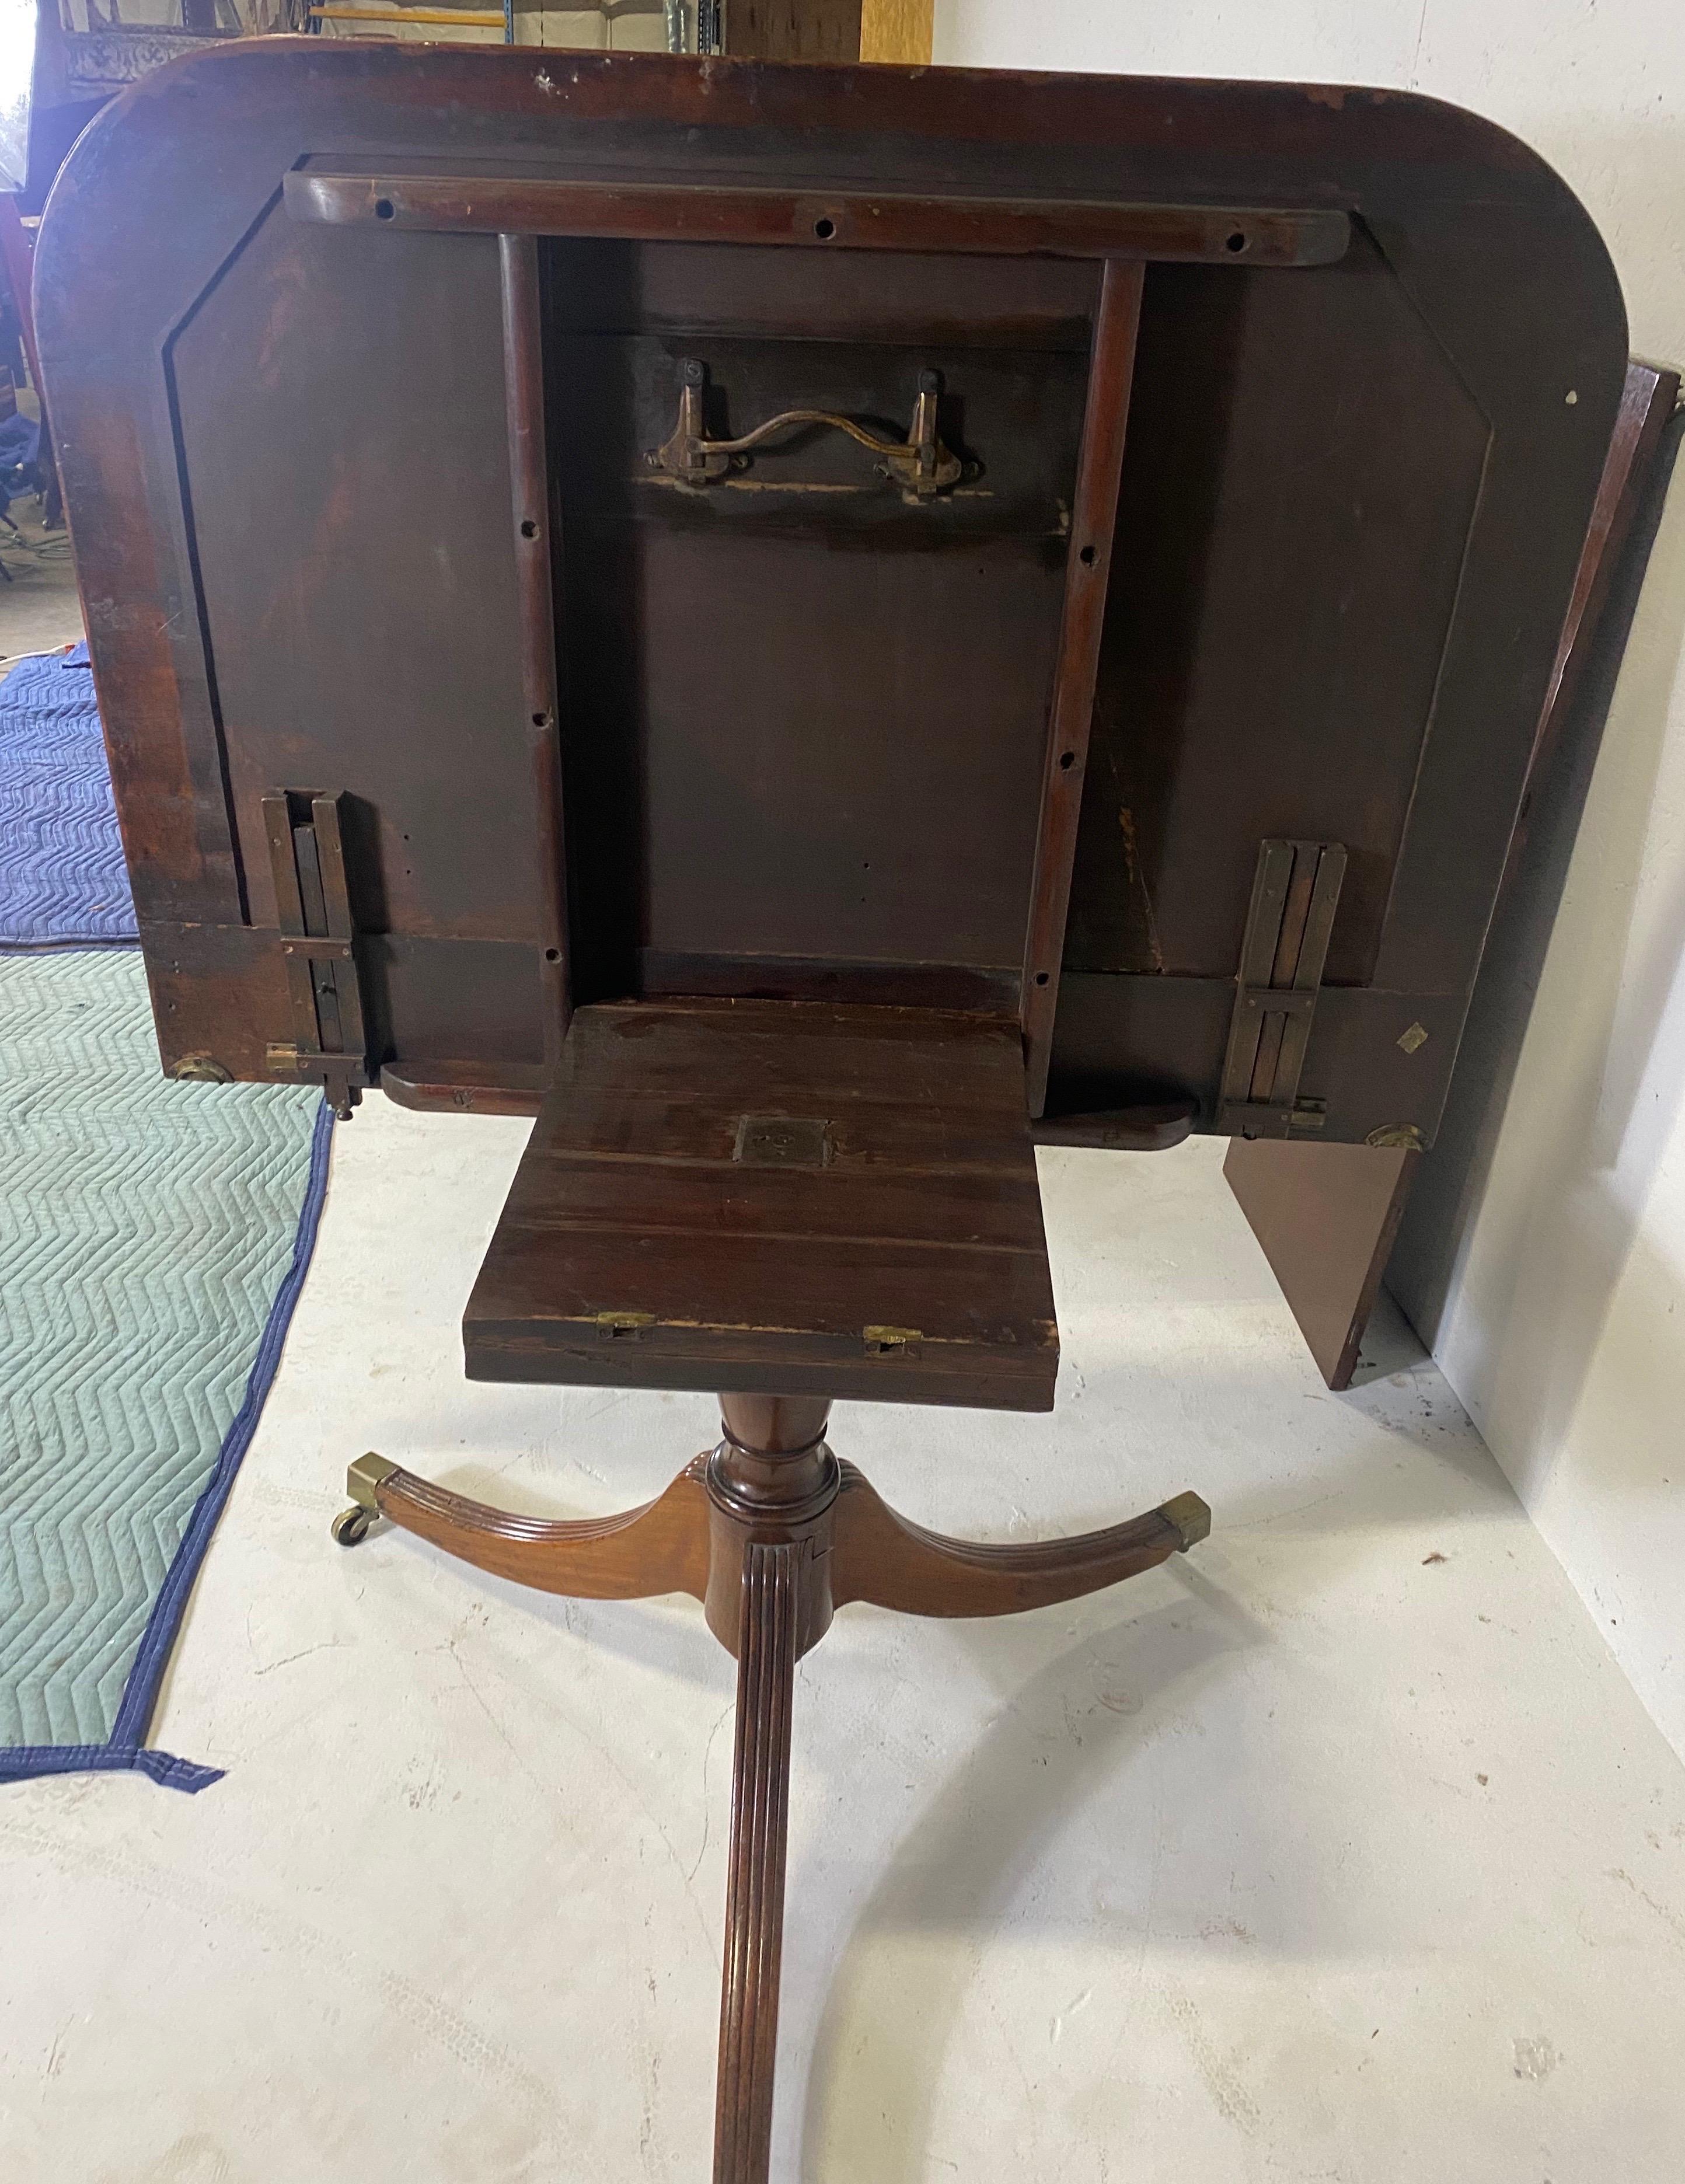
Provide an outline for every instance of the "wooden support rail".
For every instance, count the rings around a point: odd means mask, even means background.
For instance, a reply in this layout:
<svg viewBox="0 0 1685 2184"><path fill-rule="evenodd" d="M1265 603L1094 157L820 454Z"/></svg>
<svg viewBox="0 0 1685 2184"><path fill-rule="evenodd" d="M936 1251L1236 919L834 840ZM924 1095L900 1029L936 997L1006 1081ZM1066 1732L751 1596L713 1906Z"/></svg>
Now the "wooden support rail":
<svg viewBox="0 0 1685 2184"><path fill-rule="evenodd" d="M308 166L285 176L285 201L289 215L300 220L436 231L542 234L1077 258L1114 258L1280 267L1323 265L1342 259L1350 241L1350 221L1344 212L1203 205L1121 205L1085 201L723 187L702 191L684 184L533 176L343 173Z"/></svg>

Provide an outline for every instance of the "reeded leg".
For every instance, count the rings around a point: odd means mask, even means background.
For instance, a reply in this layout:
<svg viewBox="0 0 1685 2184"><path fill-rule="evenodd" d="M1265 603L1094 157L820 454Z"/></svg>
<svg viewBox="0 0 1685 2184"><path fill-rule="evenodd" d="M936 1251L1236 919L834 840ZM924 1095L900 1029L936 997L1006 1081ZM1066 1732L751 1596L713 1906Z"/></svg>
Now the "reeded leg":
<svg viewBox="0 0 1685 2184"><path fill-rule="evenodd" d="M767 2184L777 2033L786 1852L792 1698L803 1546L750 1542L744 1550L732 1814L717 2092L714 2184Z"/></svg>
<svg viewBox="0 0 1685 2184"><path fill-rule="evenodd" d="M706 1595L710 1555L706 1457L697 1457L657 1499L636 1509L601 1519L542 1520L520 1516L444 1490L371 1453L351 1464L347 1480L354 1503L333 1526L341 1544L355 1545L378 1516L385 1518L476 1567L549 1592L591 1598L638 1598L681 1591L702 1600Z"/></svg>
<svg viewBox="0 0 1685 2184"><path fill-rule="evenodd" d="M1186 1492L1148 1513L1100 1531L1047 1542L998 1545L968 1542L943 1537L912 1524L889 1507L855 1467L844 1462L834 1514L829 1582L834 1607L857 1601L924 1616L979 1617L1019 1612L1090 1594L1158 1564L1208 1536L1210 1510L1197 1496Z"/></svg>
<svg viewBox="0 0 1685 2184"><path fill-rule="evenodd" d="M703 1601L710 1629L738 1658L737 1713L716 2120L714 2184L767 2184L779 1988L795 1662L825 1630L834 1606L862 1601L923 1616L987 1616L1029 1609L1091 1593L1159 1563L1207 1536L1210 1511L1191 1492L1127 1523L1078 1537L1038 1544L987 1545L945 1539L894 1513L851 1464L838 1465L823 1440L829 1405L819 1398L729 1394L722 1397L723 1440L710 1456L698 1458L652 1503L611 1518L569 1523L527 1519L444 1490L371 1454L349 1467L354 1506L334 1526L336 1536L352 1545L382 1516L478 1568L550 1592L625 1599L683 1591Z"/></svg>

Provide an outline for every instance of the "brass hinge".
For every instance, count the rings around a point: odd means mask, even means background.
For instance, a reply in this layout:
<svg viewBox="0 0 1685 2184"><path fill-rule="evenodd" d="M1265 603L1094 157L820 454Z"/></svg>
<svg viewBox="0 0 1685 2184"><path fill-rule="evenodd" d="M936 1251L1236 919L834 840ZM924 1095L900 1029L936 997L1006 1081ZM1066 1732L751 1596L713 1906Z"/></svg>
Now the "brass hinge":
<svg viewBox="0 0 1685 2184"><path fill-rule="evenodd" d="M1320 1130L1325 1123L1325 1102L1299 1100L1298 1089L1347 861L1346 848L1339 844L1269 838L1260 847L1241 954L1216 1123L1218 1134L1251 1139L1279 1138Z"/></svg>
<svg viewBox="0 0 1685 2184"><path fill-rule="evenodd" d="M646 1311L611 1310L594 1314L593 1322L601 1340L639 1340L646 1330L656 1324L655 1315Z"/></svg>
<svg viewBox="0 0 1685 2184"><path fill-rule="evenodd" d="M282 789L261 798L276 896L280 951L286 968L294 1036L267 1045L265 1061L269 1075L303 1083L319 1082L338 1117L347 1118L370 1082L365 1022L357 963L356 939L347 885L339 796Z"/></svg>

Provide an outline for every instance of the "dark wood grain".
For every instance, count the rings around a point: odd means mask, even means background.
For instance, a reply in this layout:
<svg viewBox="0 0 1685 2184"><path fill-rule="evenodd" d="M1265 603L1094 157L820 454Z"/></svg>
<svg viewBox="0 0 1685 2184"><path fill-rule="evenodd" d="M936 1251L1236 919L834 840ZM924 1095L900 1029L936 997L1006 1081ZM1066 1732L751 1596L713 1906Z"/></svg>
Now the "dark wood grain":
<svg viewBox="0 0 1685 2184"><path fill-rule="evenodd" d="M622 1516L578 1524L520 1518L432 1487L399 1468L349 1481L357 1502L335 1535L355 1545L375 1513L478 1567L546 1591L628 1599L678 1590L703 1596L710 1629L739 1661L713 2165L717 2184L767 2184L774 2094L795 1662L828 1629L834 1606L861 1602L929 1617L990 1617L1068 1600L1109 1586L1190 1548L1208 1535L1210 1511L1188 1492L1130 1522L1074 1539L992 1545L953 1540L925 1530L889 1508L851 1464L840 1464L826 1442L828 1399L738 1391L721 1395L722 1440L651 1504Z"/></svg>
<svg viewBox="0 0 1685 2184"><path fill-rule="evenodd" d="M1327 976L1339 984L1373 981L1426 744L1437 735L1437 668L1457 606L1464 554L1488 451L1490 427L1382 255L1365 237L1329 273L1294 283L1165 268L1148 275L1119 505L1119 554L1108 601L1066 967L1180 978L1235 973L1260 839L1277 836L1342 843L1350 860ZM1272 382L1264 359L1292 356L1292 390Z"/></svg>
<svg viewBox="0 0 1685 2184"><path fill-rule="evenodd" d="M539 894L540 985L548 1062L554 1066L566 1028L572 998L568 961L565 836L556 678L551 537L555 518L545 440L545 403L539 267L537 244L528 237L505 234L499 240L514 549L520 616L523 718L521 729L531 752L535 850Z"/></svg>
<svg viewBox="0 0 1685 2184"><path fill-rule="evenodd" d="M678 204L705 225L733 190L783 203L788 225L767 244L579 243L635 254L583 328L689 339L699 324L758 339L962 340L1070 356L1087 314L1053 259L973 249L975 241L1168 253L1186 210L1260 208L1351 226L1338 262L1280 266L1247 252L1147 266L1122 510L1134 550L1113 566L1052 1067L1098 1111L1186 1097L1212 1126L1212 1040L1182 1038L1232 970L1251 863L1263 833L1346 842L1353 858L1328 968L1357 1009L1320 1008L1304 1078L1337 1141L1407 1118L1431 1134L1498 884L1620 388L1625 339L1608 259L1584 214L1543 164L1489 125L1402 94L576 54L560 73L519 51L449 53L277 41L223 42L106 111L68 163L42 233L37 313L119 802L145 929L183 961L197 930L248 925L258 944L222 960L213 1024L181 972L150 964L167 1057L215 1045L252 1075L283 1028L261 938L274 930L254 809L268 789L343 790L370 813L377 1060L443 1057L524 1070L544 1056L546 885L524 744L521 636L494 235L415 231L372 212L381 176L455 192L581 187L633 206L644 236ZM731 521L668 539L610 649L663 641L710 694L764 634L739 613L714 657L660 629L655 602L778 594L757 552L777 524ZM1021 640L989 652L1006 616L1029 622L1035 572L968 599L972 561L961 550L911 582L896 613L991 696L1005 658L1024 734L1041 748L1046 688ZM813 229L829 202L955 204L966 249L916 256ZM657 947L712 981L793 953L792 992L816 954L738 940L725 949ZM284 192L336 174L371 216L337 227L289 217ZM837 554L836 624L869 628L878 604L854 548ZM546 424L565 396L546 270ZM970 822L940 793L929 798L951 863ZM219 187L196 190L178 157L182 141L206 145ZM860 949L840 959L851 978L918 970ZM871 769L838 766L822 787L835 810ZM1419 1019L1433 1040L1401 1073L1398 1032ZM565 530L573 510L553 441L548 460ZM907 304L922 261L932 301L922 324ZM488 944L524 967L487 979ZM991 263L1002 280L993 315L978 283ZM795 550L850 526L834 510Z"/></svg>
<svg viewBox="0 0 1685 2184"><path fill-rule="evenodd" d="M1157 206L1005 199L974 194L935 198L839 191L801 193L728 186L703 192L627 180L614 184L523 177L341 174L311 167L287 176L287 210L301 220L404 231L587 236L855 249L1050 254L1078 257L1303 266L1334 263L1348 246L1350 223L1341 212L1218 206Z"/></svg>
<svg viewBox="0 0 1685 2184"><path fill-rule="evenodd" d="M1142 290L1142 269L1113 259L1105 267L1091 353L1080 465L1074 494L1059 644L1045 756L1030 911L1024 950L1021 1014L1025 1041L1027 1095L1033 1117L1045 1107L1074 855L1114 536L1119 479L1125 443Z"/></svg>
<svg viewBox="0 0 1685 2184"><path fill-rule="evenodd" d="M1465 1090L1453 1084L1444 1135L1426 1165L1411 1151L1333 1145L1275 1149L1264 1144L1230 1145L1224 1169L1326 1381L1336 1390L1349 1385L1367 1323L1413 1205L1427 1194L1419 1229L1435 1237L1442 1271L1451 1246L1445 1206L1467 1201L1471 1113L1500 1114L1510 1068L1493 1065L1478 1002L1488 975L1495 980L1487 1020L1502 1011L1519 1042L1513 994L1535 983L1537 962L1518 977L1513 964L1515 894L1527 867L1533 805L1541 781L1559 826L1565 761L1586 782L1595 749L1597 720L1575 722L1576 699L1593 652L1603 654L1605 682L1611 682L1622 631L1604 627L1612 588L1651 482L1665 426L1675 412L1679 376L1636 359L1631 364L1537 733L1526 792L1506 864L1493 939L1471 1013L1472 1067ZM1419 1236L1399 1276L1399 1288L1426 1340L1431 1334L1434 1298L1420 1275L1423 1248Z"/></svg>
<svg viewBox="0 0 1685 2184"><path fill-rule="evenodd" d="M659 1497L639 1508L600 1519L539 1519L517 1515L443 1489L399 1467L377 1489L381 1514L393 1523L476 1568L535 1589L581 1597L629 1600L678 1592L706 1598L709 1563L706 1457L698 1457Z"/></svg>
<svg viewBox="0 0 1685 2184"><path fill-rule="evenodd" d="M829 1581L835 1607L857 1602L924 1616L978 1617L1016 1613L1090 1594L1162 1563L1207 1535L1210 1512L1192 1495L1124 1524L1085 1535L1043 1542L980 1543L955 1540L923 1529L890 1508L853 1465L842 1465Z"/></svg>
<svg viewBox="0 0 1685 2184"><path fill-rule="evenodd" d="M424 1112L449 1111L531 1117L538 1114L551 1072L546 1067L418 1056L400 1066L388 1063L381 1072L381 1089L399 1105Z"/></svg>
<svg viewBox="0 0 1685 2184"><path fill-rule="evenodd" d="M614 331L644 313L640 258L557 244L550 262L555 382L552 437L566 504L558 616L569 680L566 766L577 999L713 992L1015 1011L1029 893L1046 698L1053 667L1083 397L1082 359L1064 348L911 346L912 319L894 344L813 337L793 315L775 340L674 327L671 281L664 331ZM651 475L644 458L672 430L678 389L675 350L706 364L712 414L734 430L805 404L907 427L920 370L941 373L948 429L982 463L982 476L941 505L909 508L844 437L807 432L755 456L751 471L701 494ZM901 259L857 268L850 289L890 323L914 307ZM756 309L762 329L773 326L777 267ZM978 288L978 323L990 326L989 295Z"/></svg>
<svg viewBox="0 0 1685 2184"><path fill-rule="evenodd" d="M809 340L843 340L864 345L898 343L973 349L992 345L1087 355L1102 267L1099 261L1024 256L781 249L743 244L624 242L572 238L552 249L550 262L561 270L546 298L553 336L606 332L683 337L788 337L793 326Z"/></svg>
<svg viewBox="0 0 1685 2184"><path fill-rule="evenodd" d="M1350 860L1301 1080L1331 1144L1434 1126L1446 1090L1620 394L1626 338L1612 268L1587 217L1542 161L1487 123L1402 93L1233 85L268 40L226 42L114 101L68 161L43 229L35 292L92 655L166 1063L204 1051L254 1077L288 1022L263 800L338 800L371 1056L403 1096L544 1106L464 1325L475 1373L624 1387L728 1388L721 1445L646 1512L583 1526L516 1520L388 1473L377 1505L487 1568L550 1586L690 1591L742 1667L722 2059L721 2175L758 2184L767 2170L793 1663L844 1596L932 1613L996 1612L1110 1583L1199 1535L1194 1497L1079 1541L976 1547L924 1534L845 1477L823 1438L831 1397L1046 1408L1057 1351L1025 1094L1055 1115L1211 1119L1258 841L1338 842ZM910 504L836 431L784 431L708 488L651 471L686 359L705 367L704 437L732 438L792 407L905 434L925 373L960 475Z"/></svg>
<svg viewBox="0 0 1685 2184"><path fill-rule="evenodd" d="M1531 1001L1544 973L1556 918L1576 855L1576 833L1600 762L1600 747L1620 684L1626 645L1645 594L1647 570L1666 517L1685 434L1679 372L1634 360L1628 372L1627 398L1643 420L1635 432L1625 422L1609 462L1626 474L1595 582L1574 631L1546 719L1470 1011L1458 1071L1432 1153L1422 1164L1386 1270L1386 1283L1426 1343L1435 1345L1463 1271L1468 1234L1484 1197L1530 1030Z"/></svg>
<svg viewBox="0 0 1685 2184"><path fill-rule="evenodd" d="M1507 858L1503 885L1507 889L1526 852L1529 807L1535 783L1552 760L1555 746L1566 733L1576 695L1597 643L1610 592L1657 459L1663 432L1679 404L1680 371L1633 359L1629 365L1622 397L1582 547L1530 760L1527 788Z"/></svg>
<svg viewBox="0 0 1685 2184"><path fill-rule="evenodd" d="M1143 1151L1168 1150L1184 1141L1192 1132L1197 1112L1196 1102L1184 1096L1162 1100L1143 1100L1129 1106L1109 1108L1090 1108L1078 1106L1053 1116L1045 1112L1033 1123L1032 1134L1036 1145Z"/></svg>
<svg viewBox="0 0 1685 2184"><path fill-rule="evenodd" d="M588 1006L579 1010L464 1318L465 1352L471 1377L680 1389L727 1376L741 1390L1042 1409L1052 1403L1057 1340L1018 1041L1011 1024L910 1011L700 1001L680 1006ZM811 1133L808 1159L787 1166L745 1157L744 1125L751 1118L797 1117Z"/></svg>
<svg viewBox="0 0 1685 2184"><path fill-rule="evenodd" d="M714 2184L767 2184L783 1936L792 1712L801 1546L754 1540L744 1552L713 2169Z"/></svg>
<svg viewBox="0 0 1685 2184"><path fill-rule="evenodd" d="M461 238L444 313L427 242L382 238L370 250L276 215L263 220L167 348L197 568L187 604L219 728L205 758L226 781L223 821L253 927L273 928L275 916L260 821L260 798L276 788L349 790L371 815L360 873L371 900L360 924L376 933L523 942L529 951L522 1011L537 1039L545 1010L539 974L550 878L539 851L529 680L545 633L522 623L522 570L546 544L522 538L514 510L502 270L496 238Z"/></svg>
<svg viewBox="0 0 1685 2184"><path fill-rule="evenodd" d="M1160 1103L1191 1096L1198 1105L1200 1129L1215 1130L1223 1061L1236 1002L1235 979L1078 974L1066 967L1055 1046L1053 1089L1059 1104L1094 1107ZM1322 1141L1364 1144L1375 1130L1413 1127L1430 1143L1454 1063L1465 1000L1459 993L1325 985L1320 993L1299 1095L1322 1103ZM1429 1034L1426 1041L1398 1044L1418 1024Z"/></svg>
<svg viewBox="0 0 1685 2184"><path fill-rule="evenodd" d="M1331 1389L1347 1388L1358 1361L1359 1351L1421 1155L1412 1150L1245 1139L1230 1140L1224 1173L1266 1256L1319 1369Z"/></svg>

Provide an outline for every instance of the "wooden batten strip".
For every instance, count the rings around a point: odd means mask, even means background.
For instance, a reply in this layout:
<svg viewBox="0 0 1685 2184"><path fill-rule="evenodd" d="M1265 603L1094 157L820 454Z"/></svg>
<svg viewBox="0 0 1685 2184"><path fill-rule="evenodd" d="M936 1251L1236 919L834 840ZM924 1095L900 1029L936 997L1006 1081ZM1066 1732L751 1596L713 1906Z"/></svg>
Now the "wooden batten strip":
<svg viewBox="0 0 1685 2184"><path fill-rule="evenodd" d="M1112 260L1106 265L1093 335L1079 468L1074 495L1060 642L1054 680L1020 1004L1029 1113L1039 1117L1044 1107L1108 581L1142 292L1143 270L1139 263Z"/></svg>

